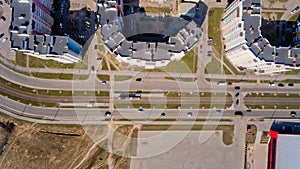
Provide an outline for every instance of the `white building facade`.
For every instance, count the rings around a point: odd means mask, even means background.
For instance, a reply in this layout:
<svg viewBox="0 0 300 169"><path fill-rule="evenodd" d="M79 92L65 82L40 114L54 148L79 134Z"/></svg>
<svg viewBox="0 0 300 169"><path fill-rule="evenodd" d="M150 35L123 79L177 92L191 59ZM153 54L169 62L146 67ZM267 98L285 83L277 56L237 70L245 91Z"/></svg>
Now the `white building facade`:
<svg viewBox="0 0 300 169"><path fill-rule="evenodd" d="M261 4L262 4L261 0L235 0L225 9L221 24L222 34L224 45L224 49L225 55L228 59L237 69L241 71L246 69L252 70L257 74L263 74L270 75L295 69L299 69L299 66L297 67L298 62L294 60L298 55L299 49L280 48L276 48L270 45L267 39L262 37L260 28L261 26Z"/></svg>

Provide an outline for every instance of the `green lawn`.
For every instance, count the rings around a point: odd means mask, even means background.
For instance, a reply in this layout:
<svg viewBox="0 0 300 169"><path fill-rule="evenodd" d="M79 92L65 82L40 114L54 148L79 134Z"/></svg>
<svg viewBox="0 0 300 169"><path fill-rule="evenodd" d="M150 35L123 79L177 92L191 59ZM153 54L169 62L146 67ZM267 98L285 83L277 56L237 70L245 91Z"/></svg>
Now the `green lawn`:
<svg viewBox="0 0 300 169"><path fill-rule="evenodd" d="M221 63L214 57L213 56L211 62L208 63L205 68L205 74L221 74Z"/></svg>
<svg viewBox="0 0 300 169"><path fill-rule="evenodd" d="M110 75L97 75L98 79L102 81L110 81Z"/></svg>
<svg viewBox="0 0 300 169"><path fill-rule="evenodd" d="M285 72L285 74L290 75L296 75L300 73L300 69L298 69L294 70Z"/></svg>
<svg viewBox="0 0 300 169"><path fill-rule="evenodd" d="M192 73L196 73L197 69L198 56L194 51L194 49L191 49L182 59L183 62L188 66Z"/></svg>
<svg viewBox="0 0 300 169"><path fill-rule="evenodd" d="M90 75L85 75L69 74L62 74L50 73L46 73L34 72L29 74L31 75L31 76L39 78L50 79L55 79L72 80L86 80L89 76Z"/></svg>
<svg viewBox="0 0 300 169"><path fill-rule="evenodd" d="M87 67L88 57L87 53L82 62L81 61L76 63L68 64L61 63L50 59L49 60L37 58L37 57L28 56L29 67L34 68L48 68L67 69L74 69L72 68L81 69L86 69ZM26 60L26 55L19 51L17 51L16 54L16 63L17 65L25 67L27 59Z"/></svg>
<svg viewBox="0 0 300 169"><path fill-rule="evenodd" d="M189 73L196 73L197 69L198 56L194 51L194 49L191 49L181 60L177 61L175 60L170 62L167 66L160 69L159 70L163 72L165 71L166 72Z"/></svg>
<svg viewBox="0 0 300 169"><path fill-rule="evenodd" d="M106 58L104 56L102 59L102 70L109 70L108 67L106 60Z"/></svg>
<svg viewBox="0 0 300 169"><path fill-rule="evenodd" d="M290 21L295 22L298 18L300 14L300 11L297 12L297 13L292 16L289 20Z"/></svg>
<svg viewBox="0 0 300 169"><path fill-rule="evenodd" d="M208 36L212 38L214 46L217 51L217 52L221 54L222 50L221 37L221 31L220 26L222 18L222 13L223 15L224 8L212 8L209 10L208 31Z"/></svg>
<svg viewBox="0 0 300 169"><path fill-rule="evenodd" d="M16 51L16 64L20 66L25 67L27 66L27 55L24 54L20 51Z"/></svg>
<svg viewBox="0 0 300 169"><path fill-rule="evenodd" d="M115 75L114 80L117 81L123 81L132 79L132 76L127 76Z"/></svg>

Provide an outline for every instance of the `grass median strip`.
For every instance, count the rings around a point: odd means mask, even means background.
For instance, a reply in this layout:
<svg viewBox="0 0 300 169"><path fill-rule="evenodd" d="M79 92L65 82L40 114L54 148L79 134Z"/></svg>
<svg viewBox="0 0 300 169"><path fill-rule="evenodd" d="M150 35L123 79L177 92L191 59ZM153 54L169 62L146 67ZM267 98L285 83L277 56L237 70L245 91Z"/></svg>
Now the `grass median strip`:
<svg viewBox="0 0 300 169"><path fill-rule="evenodd" d="M1 95L9 98L10 99L15 100L13 101L18 101L24 104L35 106L46 107L56 107L59 105L55 103L49 103L33 101L26 99L21 98L14 96L11 95L3 92L1 90L0 93Z"/></svg>
<svg viewBox="0 0 300 169"><path fill-rule="evenodd" d="M73 91L53 90L49 90L35 89L26 87L12 83L0 77L0 83L12 88L15 89L30 93L37 94L45 95L58 96L94 96L92 95L99 96L109 96L109 92L107 91Z"/></svg>

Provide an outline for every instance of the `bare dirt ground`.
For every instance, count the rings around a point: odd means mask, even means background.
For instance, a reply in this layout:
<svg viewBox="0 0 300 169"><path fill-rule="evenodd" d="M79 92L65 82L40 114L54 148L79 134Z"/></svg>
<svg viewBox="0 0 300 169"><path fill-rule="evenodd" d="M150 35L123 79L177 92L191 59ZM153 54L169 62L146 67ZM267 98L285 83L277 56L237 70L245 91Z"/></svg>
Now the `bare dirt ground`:
<svg viewBox="0 0 300 169"><path fill-rule="evenodd" d="M21 121L4 116L0 112L0 121L3 122L9 121L14 123L15 127L1 156L0 157L0 163L1 169L16 169L23 168L40 169L57 168L62 169L85 168L108 168L110 169L129 168L130 164L130 158L117 155L108 152L107 150L113 150L118 149L119 152L130 156L132 149L136 151L136 145L130 141L131 137L135 137L137 126L111 126L109 130L107 126L97 126L93 132L97 136L99 135L100 140L95 143L86 133L81 126L71 125L45 125L37 124ZM126 140L114 136L116 131L121 133L123 135L129 136ZM91 126L87 130L93 130L95 126ZM98 144L102 145L101 148Z"/></svg>

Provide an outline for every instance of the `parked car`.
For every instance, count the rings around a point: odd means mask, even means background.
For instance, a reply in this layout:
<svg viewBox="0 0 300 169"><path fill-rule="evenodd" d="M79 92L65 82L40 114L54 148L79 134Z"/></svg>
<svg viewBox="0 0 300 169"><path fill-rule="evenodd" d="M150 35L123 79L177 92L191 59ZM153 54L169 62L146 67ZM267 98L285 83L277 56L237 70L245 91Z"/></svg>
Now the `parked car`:
<svg viewBox="0 0 300 169"><path fill-rule="evenodd" d="M232 86L232 82L228 82L227 84L228 86Z"/></svg>
<svg viewBox="0 0 300 169"><path fill-rule="evenodd" d="M238 91L235 95L235 97L239 97L240 93Z"/></svg>
<svg viewBox="0 0 300 169"><path fill-rule="evenodd" d="M165 117L166 115L165 111L164 113L163 111L160 115L160 116Z"/></svg>
<svg viewBox="0 0 300 169"><path fill-rule="evenodd" d="M292 83L288 83L289 88L290 87L293 87L295 85Z"/></svg>
<svg viewBox="0 0 300 169"><path fill-rule="evenodd" d="M142 81L142 78L136 78L136 81Z"/></svg>
<svg viewBox="0 0 300 169"><path fill-rule="evenodd" d="M104 81L100 82L104 85L106 85L106 81Z"/></svg>
<svg viewBox="0 0 300 169"><path fill-rule="evenodd" d="M141 113L145 111L141 108L137 110L139 111L137 112L140 112Z"/></svg>
<svg viewBox="0 0 300 169"><path fill-rule="evenodd" d="M3 41L1 42L5 43L6 42L8 38L7 37L1 40Z"/></svg>
<svg viewBox="0 0 300 169"><path fill-rule="evenodd" d="M291 111L290 116L293 117L297 117L298 116L296 112L295 111Z"/></svg>
<svg viewBox="0 0 300 169"><path fill-rule="evenodd" d="M200 45L199 48L202 49L203 47L203 45Z"/></svg>
<svg viewBox="0 0 300 169"><path fill-rule="evenodd" d="M215 111L218 113L222 113L223 112L219 109Z"/></svg>
<svg viewBox="0 0 300 169"><path fill-rule="evenodd" d="M297 12L300 8L299 6L295 7L291 12L291 14L293 14Z"/></svg>
<svg viewBox="0 0 300 169"><path fill-rule="evenodd" d="M251 113L253 111L251 109L247 109L246 112Z"/></svg>
<svg viewBox="0 0 300 169"><path fill-rule="evenodd" d="M1 16L1 20L6 21L6 18L3 16Z"/></svg>
<svg viewBox="0 0 300 169"><path fill-rule="evenodd" d="M284 83L280 83L279 82L278 87L284 87Z"/></svg>
<svg viewBox="0 0 300 169"><path fill-rule="evenodd" d="M4 34L5 33L0 34L0 38L1 38L5 35Z"/></svg>
<svg viewBox="0 0 300 169"><path fill-rule="evenodd" d="M187 115L188 117L192 117L193 115L193 113L192 112L188 112Z"/></svg>

